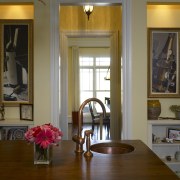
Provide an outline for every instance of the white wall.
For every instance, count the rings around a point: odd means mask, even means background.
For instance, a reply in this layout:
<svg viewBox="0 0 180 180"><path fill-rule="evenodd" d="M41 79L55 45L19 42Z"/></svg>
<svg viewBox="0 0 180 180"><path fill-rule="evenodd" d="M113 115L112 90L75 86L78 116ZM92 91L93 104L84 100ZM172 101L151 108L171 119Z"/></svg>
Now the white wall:
<svg viewBox="0 0 180 180"><path fill-rule="evenodd" d="M179 18L179 10L174 9L174 15L176 18L169 16L164 17L161 21L156 17L161 17L155 9L147 9L146 4L147 0L140 0L136 1L132 0L132 21L132 87L131 91L132 101L132 112L128 112L132 114L132 139L141 139L145 142L147 142L147 27L160 26L161 22L163 27L168 26L175 27L179 27L180 23ZM40 124L51 121L51 94L50 87L51 89L50 78L50 62L51 64L50 55L50 22L49 1L45 1L47 2L46 7L38 1L31 1L34 2L34 110L34 120L35 124ZM169 116L173 115L168 110L169 105L179 103L179 99L169 99L160 99L162 106L162 116ZM10 117L14 116L18 117L19 113L17 108L13 107L5 114ZM0 3L13 2L31 2L24 0L0 0ZM180 2L180 0L172 1L159 0L159 2ZM168 22L172 24L163 24ZM150 2L158 2L154 0ZM158 12L166 10L158 10ZM168 17L172 17L168 21ZM155 16L156 13L159 16ZM167 21L163 21L164 18Z"/></svg>
<svg viewBox="0 0 180 180"><path fill-rule="evenodd" d="M148 5L147 12L147 27L150 28L180 28L180 4L178 5ZM157 98L155 99L159 99L161 104L162 110L160 116L165 117L175 117L175 114L169 110L169 106L173 104L180 104L180 98Z"/></svg>
<svg viewBox="0 0 180 180"><path fill-rule="evenodd" d="M46 1L46 5L44 5L38 1L34 1L34 121L35 125L40 124L51 122L51 94L50 66L51 61L50 56L50 6L49 1Z"/></svg>
<svg viewBox="0 0 180 180"><path fill-rule="evenodd" d="M147 138L147 54L146 47L147 49L146 32L146 2L143 0L139 0L137 1L132 1L132 17L133 15L132 22L132 139L140 139L146 142Z"/></svg>
<svg viewBox="0 0 180 180"><path fill-rule="evenodd" d="M132 24L132 60L132 77L131 75L132 81L131 89L132 105L131 103L132 108L131 117L132 117L131 122L132 127L131 138L134 139L142 139L146 144L147 140L147 101L148 97L147 92L147 73L148 69L147 66L148 58L147 53L148 55L147 42L147 27L180 27L180 11L179 6L168 8L164 6L156 7L152 7L152 6L147 9L147 1L143 0L134 1L132 0L132 20L131 18ZM166 117L175 117L174 113L169 110L169 106L172 104L180 104L179 98L159 98L162 107L162 111L161 116ZM180 2L179 0L174 2Z"/></svg>
<svg viewBox="0 0 180 180"><path fill-rule="evenodd" d="M34 67L33 71L34 77L34 87L33 85L34 93L34 125L41 124L51 122L51 101L50 88L51 90L50 81L50 41L50 6L47 1L45 6L41 2L37 1L17 0L0 0L0 19L34 19ZM5 107L5 119L14 118L19 118L19 107ZM18 6L12 7L14 6L8 6L7 2L12 2L9 4L16 4L18 1ZM26 4L28 6L19 6L22 4ZM34 2L34 7L33 5Z"/></svg>

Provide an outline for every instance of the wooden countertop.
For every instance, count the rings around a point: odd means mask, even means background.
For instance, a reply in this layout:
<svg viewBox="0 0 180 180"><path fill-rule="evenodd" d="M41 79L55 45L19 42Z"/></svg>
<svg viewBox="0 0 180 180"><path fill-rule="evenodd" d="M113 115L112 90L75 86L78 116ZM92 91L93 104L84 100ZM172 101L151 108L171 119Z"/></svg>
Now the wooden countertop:
<svg viewBox="0 0 180 180"><path fill-rule="evenodd" d="M74 153L75 147L75 143L72 141L62 141L58 147L54 146L53 149L53 160L51 165L33 165L33 144L29 145L24 141L0 141L0 180L29 180L27 179L35 180L33 179L42 180L82 180L117 180L115 179L122 180L172 180L179 179L149 148L145 144L138 140L134 140L130 141L121 141L121 142L130 144L134 146L135 150L129 154L114 155L93 153L94 156L88 161L83 155L78 156Z"/></svg>

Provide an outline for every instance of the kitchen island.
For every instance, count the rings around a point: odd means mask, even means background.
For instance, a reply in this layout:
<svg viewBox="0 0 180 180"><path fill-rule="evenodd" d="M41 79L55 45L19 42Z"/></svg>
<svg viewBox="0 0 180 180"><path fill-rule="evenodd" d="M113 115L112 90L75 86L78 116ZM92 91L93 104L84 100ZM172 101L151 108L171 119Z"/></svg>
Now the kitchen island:
<svg viewBox="0 0 180 180"><path fill-rule="evenodd" d="M133 140L119 141L131 145L135 148L134 151L126 154L107 154L93 153L93 157L88 159L81 155L76 155L74 152L76 144L72 141L64 141L60 142L59 146L54 146L52 150L53 156L51 165L33 165L33 145L21 140L16 141L0 141L0 180L29 180L29 179L33 180L37 179L38 180L83 180L128 180L174 180L179 179L149 148L145 144L138 140Z"/></svg>

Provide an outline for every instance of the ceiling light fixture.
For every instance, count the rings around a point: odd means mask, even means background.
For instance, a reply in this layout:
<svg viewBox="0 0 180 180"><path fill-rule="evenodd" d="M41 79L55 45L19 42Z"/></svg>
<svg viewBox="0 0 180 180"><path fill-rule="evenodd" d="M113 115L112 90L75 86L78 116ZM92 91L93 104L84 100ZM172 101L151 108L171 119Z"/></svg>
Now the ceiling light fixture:
<svg viewBox="0 0 180 180"><path fill-rule="evenodd" d="M83 7L84 11L87 15L88 17L88 21L89 19L89 17L93 10L93 6L91 5L84 5Z"/></svg>

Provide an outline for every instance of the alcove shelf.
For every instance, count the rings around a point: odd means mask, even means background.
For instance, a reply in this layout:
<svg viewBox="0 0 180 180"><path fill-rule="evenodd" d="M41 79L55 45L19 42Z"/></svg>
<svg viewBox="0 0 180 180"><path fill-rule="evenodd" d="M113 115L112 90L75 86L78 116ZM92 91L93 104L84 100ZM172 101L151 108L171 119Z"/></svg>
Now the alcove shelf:
<svg viewBox="0 0 180 180"><path fill-rule="evenodd" d="M175 159L175 155L176 151L180 151L180 141L167 142L163 142L164 140L164 139L168 138L168 129L175 129L180 130L180 120L176 120L169 119L165 120L148 120L148 145L157 156L172 170L179 175L180 173L180 161L178 161ZM170 156L170 160L167 160L167 156ZM158 142L157 140L158 138Z"/></svg>
<svg viewBox="0 0 180 180"><path fill-rule="evenodd" d="M17 118L18 119L14 118L8 118L10 119L1 120L0 123L0 140L23 140L24 138L24 134L27 130L29 128L33 126L34 122L32 121L21 120Z"/></svg>
<svg viewBox="0 0 180 180"><path fill-rule="evenodd" d="M1 120L0 121L0 126L10 126L8 125L17 126L33 126L34 125L34 121L21 120L17 118L7 118L9 119Z"/></svg>

